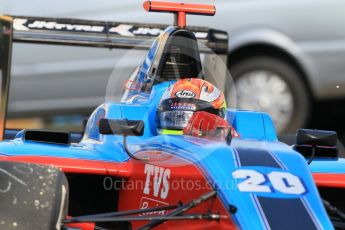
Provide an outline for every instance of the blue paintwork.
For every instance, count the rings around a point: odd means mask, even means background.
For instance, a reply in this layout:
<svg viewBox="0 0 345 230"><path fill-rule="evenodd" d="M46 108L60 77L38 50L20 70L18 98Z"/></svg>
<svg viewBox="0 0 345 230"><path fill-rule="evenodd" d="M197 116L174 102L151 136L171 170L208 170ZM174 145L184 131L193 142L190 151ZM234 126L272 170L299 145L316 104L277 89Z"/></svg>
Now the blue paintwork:
<svg viewBox="0 0 345 230"><path fill-rule="evenodd" d="M241 135L242 139L266 140L267 141L276 141L278 140L273 123L271 119L268 114L259 112L244 111L238 110L240 111L234 111L228 110L228 118L233 120L232 124Z"/></svg>
<svg viewBox="0 0 345 230"><path fill-rule="evenodd" d="M234 140L231 147L224 144L216 144L210 141L196 140L192 137L174 136L166 136L158 135L155 126L155 117L157 105L164 90L171 82L167 82L154 87L151 94L145 102L138 103L134 101L127 103L107 103L102 105L93 113L88 123L84 138L79 144L68 146L29 142L23 142L21 138L22 134L18 134L16 139L0 143L1 154L12 156L22 155L33 156L48 156L112 162L122 162L127 161L128 157L122 148L122 138L118 136L95 134L98 120L103 117L115 119L126 118L136 120L145 120L145 130L143 138L130 137L129 141L132 145L133 150L140 145L141 149L159 148L169 153L183 158L194 164L198 165L210 182L219 186L218 192L219 196L224 203L234 205L239 208L237 213L233 217L235 222L243 229L264 229L265 226L257 206L253 200L253 194L241 192L235 187L236 183L230 174L239 166L233 149L240 147L268 150L273 153L285 165L286 169L278 169L267 167L241 167L249 169L254 169L259 172L267 173L271 171L288 171L302 179L308 191L301 196L312 208L321 228L326 229L332 229L331 224L321 203L309 169L304 158L299 154L293 151L290 146L278 142L271 120L266 114L256 112L228 110L228 117L234 117L233 124L241 135L241 140ZM344 160L326 161L312 163L321 171L330 171L323 163L341 166ZM292 195L285 195L277 193L263 194L255 194L290 199ZM203 143L203 146L194 142Z"/></svg>
<svg viewBox="0 0 345 230"><path fill-rule="evenodd" d="M241 135L241 139L234 140L231 146L191 137L179 136L163 136L158 134L155 123L157 106L164 91L172 82L164 82L154 86L150 94L130 95L124 102L118 103L107 102L97 108L88 121L83 139L80 143L69 145L59 145L22 141L22 133L19 133L15 139L6 141L0 143L0 153L9 156L47 156L111 162L124 162L130 160L122 148L122 137L114 135L100 135L98 128L98 122L101 118L139 120L143 120L145 124L144 137L130 137L128 141L133 150L142 150L159 149L168 153L182 158L199 167L211 184L217 189L219 197L227 208L230 203L238 208L237 214L231 215L236 224L243 229L265 229L265 222L262 214L255 199L260 196L284 199L297 198L303 200L319 228L328 230L333 228L321 202L309 168L304 158L290 147L278 141L273 122L267 114L257 112L228 110L227 118ZM238 182L232 176L232 172L239 168L244 169L253 169L264 174L274 171L290 172L301 179L307 190L303 195L288 195L277 192L267 193L256 193L240 192L237 187ZM240 159L236 152L237 148L267 151L282 167L276 168L263 165L257 166L239 166ZM341 159L331 160L316 160L310 165L313 172L330 172L345 173L345 160ZM146 74L159 47L159 42L155 42L139 72L138 83L144 83Z"/></svg>
<svg viewBox="0 0 345 230"><path fill-rule="evenodd" d="M310 167L313 173L325 173L340 174L344 174L345 172L345 159L341 158L337 159L315 159L310 165Z"/></svg>

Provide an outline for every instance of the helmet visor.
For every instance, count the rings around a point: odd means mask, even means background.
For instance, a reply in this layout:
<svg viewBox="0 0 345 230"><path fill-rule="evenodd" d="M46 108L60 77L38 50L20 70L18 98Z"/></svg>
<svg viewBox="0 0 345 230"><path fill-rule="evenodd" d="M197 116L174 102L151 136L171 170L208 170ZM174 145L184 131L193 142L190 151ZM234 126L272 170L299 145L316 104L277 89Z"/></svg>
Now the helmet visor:
<svg viewBox="0 0 345 230"><path fill-rule="evenodd" d="M179 110L176 110L172 111L166 111L159 113L160 127L162 129L177 130L181 130L185 128L190 120L194 113L194 111L187 111Z"/></svg>

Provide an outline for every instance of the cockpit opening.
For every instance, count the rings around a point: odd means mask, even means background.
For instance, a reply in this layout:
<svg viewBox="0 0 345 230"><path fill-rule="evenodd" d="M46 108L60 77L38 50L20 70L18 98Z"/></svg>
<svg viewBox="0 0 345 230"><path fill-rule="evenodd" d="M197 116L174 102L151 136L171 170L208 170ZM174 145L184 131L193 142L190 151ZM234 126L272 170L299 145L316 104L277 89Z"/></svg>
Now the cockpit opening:
<svg viewBox="0 0 345 230"><path fill-rule="evenodd" d="M185 78L203 78L203 76L200 58L197 41L195 38L194 34L189 31L183 30L178 30L171 34L167 41L164 52L163 52L161 65L158 67L155 80L155 83L158 83L166 81L177 80Z"/></svg>

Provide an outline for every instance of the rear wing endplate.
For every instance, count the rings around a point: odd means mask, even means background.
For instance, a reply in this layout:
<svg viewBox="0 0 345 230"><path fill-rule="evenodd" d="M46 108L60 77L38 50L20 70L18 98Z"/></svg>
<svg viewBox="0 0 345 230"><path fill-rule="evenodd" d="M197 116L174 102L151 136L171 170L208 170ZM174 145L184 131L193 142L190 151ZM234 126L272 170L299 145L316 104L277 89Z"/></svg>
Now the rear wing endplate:
<svg viewBox="0 0 345 230"><path fill-rule="evenodd" d="M4 134L6 117L7 113L7 108L9 92L10 80L11 59L12 47L12 21L10 17L0 16L0 78L1 82L0 109L0 140L4 140Z"/></svg>

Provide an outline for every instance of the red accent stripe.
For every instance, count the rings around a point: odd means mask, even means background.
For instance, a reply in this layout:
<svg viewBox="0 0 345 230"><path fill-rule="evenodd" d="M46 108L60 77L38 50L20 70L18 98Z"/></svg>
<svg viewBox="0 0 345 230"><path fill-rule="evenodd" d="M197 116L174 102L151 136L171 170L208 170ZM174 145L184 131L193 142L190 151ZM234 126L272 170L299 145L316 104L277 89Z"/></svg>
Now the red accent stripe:
<svg viewBox="0 0 345 230"><path fill-rule="evenodd" d="M131 175L133 166L131 162L118 163L97 161L91 160L86 160L67 158L52 157L40 156L1 156L0 160L5 161L9 161L29 163L35 163L45 165L52 165L59 168L63 171L69 173L97 174L102 175L114 175L122 177L127 178Z"/></svg>
<svg viewBox="0 0 345 230"><path fill-rule="evenodd" d="M70 228L84 230L94 230L95 228L95 223L76 223L72 224L68 224L66 225Z"/></svg>
<svg viewBox="0 0 345 230"><path fill-rule="evenodd" d="M321 173L313 173L313 177L316 184L320 187L330 187L345 188L345 174L339 174Z"/></svg>

